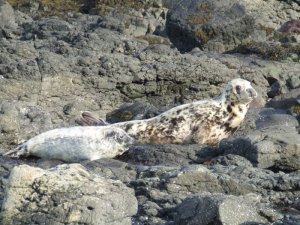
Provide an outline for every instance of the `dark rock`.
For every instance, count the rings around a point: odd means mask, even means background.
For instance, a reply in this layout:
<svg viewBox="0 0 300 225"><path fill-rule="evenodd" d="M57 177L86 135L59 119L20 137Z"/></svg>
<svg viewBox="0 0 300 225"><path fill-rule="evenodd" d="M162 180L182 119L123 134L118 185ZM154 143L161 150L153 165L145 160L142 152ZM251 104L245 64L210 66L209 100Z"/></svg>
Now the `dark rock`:
<svg viewBox="0 0 300 225"><path fill-rule="evenodd" d="M299 126L299 124L295 117L292 116L288 114L280 113L280 111L276 110L269 110L269 112L266 110L260 113L261 117L260 118L256 120L256 127L257 129L261 129L271 127L281 126L284 127L295 127Z"/></svg>
<svg viewBox="0 0 300 225"><path fill-rule="evenodd" d="M104 17L102 25L103 27L108 28L112 30L116 30L123 33L135 36L140 36L160 30L165 24L165 15L167 10L164 5L162 1L158 0L150 1L126 0L127 1L106 1L96 0L96 9L100 15Z"/></svg>
<svg viewBox="0 0 300 225"><path fill-rule="evenodd" d="M300 211L300 198L296 198L292 204L292 208L293 206L296 210Z"/></svg>
<svg viewBox="0 0 300 225"><path fill-rule="evenodd" d="M118 158L122 160L128 162L132 164L140 165L153 166L157 165L166 166L172 166L187 165L194 162L205 162L210 160L216 155L221 154L216 149L203 145L171 145L140 145L130 148L128 152L127 152Z"/></svg>
<svg viewBox="0 0 300 225"><path fill-rule="evenodd" d="M167 32L171 40L178 49L185 52L192 50L195 47L199 47L204 50L220 52L224 52L232 49L247 40L252 40L256 42L265 42L276 33L274 22L279 24L284 21L277 18L271 22L269 16L275 13L277 9L289 5L284 2L278 2L271 7L264 2L232 1L224 1L190 0L188 1L177 1L168 12L166 26ZM293 13L298 14L295 10Z"/></svg>
<svg viewBox="0 0 300 225"><path fill-rule="evenodd" d="M252 167L252 163L250 161L243 157L238 155L228 154L224 156L218 156L211 160L210 165L219 164L217 165L230 166L249 167Z"/></svg>
<svg viewBox="0 0 300 225"><path fill-rule="evenodd" d="M254 165L263 168L270 168L286 170L298 170L300 167L299 160L300 154L299 143L300 137L298 133L294 127L294 129L289 127L274 126L274 128L264 129L240 138L235 138L228 140L221 141L220 146L223 151L224 149L224 154L235 154L240 155L246 158L251 161Z"/></svg>
<svg viewBox="0 0 300 225"><path fill-rule="evenodd" d="M278 30L278 31L290 34L296 33L294 34L300 34L300 20L294 19L295 20L291 20L284 23Z"/></svg>
<svg viewBox="0 0 300 225"><path fill-rule="evenodd" d="M110 159L98 159L100 160L82 162L81 164L87 168L87 169L95 174L110 178L111 179L116 180L120 180L123 182L128 183L136 178L136 171L135 166L133 166L127 163L122 162L118 160Z"/></svg>
<svg viewBox="0 0 300 225"><path fill-rule="evenodd" d="M225 157L221 156L215 162L213 159L211 164L208 168L204 166L196 165L185 166L181 168L159 166L144 167L142 166L138 167L138 175L136 180L130 183L135 188L140 207L138 221L145 221L146 216L148 224L156 224L153 222L157 216L164 222L172 220L178 216L173 210L188 196L205 192L229 194L234 195L246 195L252 193L256 193L256 201L265 205L258 210L270 221L279 221L284 215L275 209L274 213L268 204L274 205L278 208L290 204L296 199L299 194L299 172L287 174L282 172L278 173L274 173L268 170L252 167L249 162L241 157L226 156L226 163L224 160ZM156 203L151 210L151 204L148 204L149 201ZM150 214L151 213L158 210L156 217ZM224 166L218 163L223 162Z"/></svg>
<svg viewBox="0 0 300 225"><path fill-rule="evenodd" d="M53 2L44 1L40 0L32 1L26 1L18 0L16 1L12 0L8 0L16 10L29 15L34 19L38 19L42 17L53 16L58 16L62 18L67 18L70 16L79 12L87 12L93 8L95 8L95 2L92 0L88 0L56 1L54 5Z"/></svg>
<svg viewBox="0 0 300 225"><path fill-rule="evenodd" d="M156 107L146 103L137 102L133 102L135 103L126 103L122 105L117 109L113 111L108 113L106 116L106 121L109 123L114 123L131 120L147 119L155 116L161 113L159 111Z"/></svg>
<svg viewBox="0 0 300 225"><path fill-rule="evenodd" d="M272 82L272 83L269 89L270 89L268 93L268 97L272 98L281 94L282 94L283 91L284 93L284 85L280 83L282 82L279 81L274 81L276 82Z"/></svg>
<svg viewBox="0 0 300 225"><path fill-rule="evenodd" d="M292 90L288 92L275 97L267 104L269 107L285 109L289 109L293 106L298 104L297 99L300 98L300 88L295 88L297 89L292 89Z"/></svg>
<svg viewBox="0 0 300 225"><path fill-rule="evenodd" d="M2 29L0 43L0 151L5 152L38 133L57 127L74 126L74 119L83 111L87 110L103 119L108 112L115 110L110 122L117 122L126 119L142 119L152 117L174 106L218 95L229 80L238 77L250 80L261 96L252 104L241 128L218 149L199 145L143 145L135 146L120 158L88 161L82 163L93 175L83 184L92 187L98 175L115 180L120 180L134 189L140 209L132 222L137 225L175 224L191 215L199 218L197 214L176 214L179 205L189 196L211 192L206 199L217 207L220 216L224 211L228 216L240 204L246 207L245 212L254 208L245 197L254 192L257 204L254 212L268 219L268 223L281 224L297 224L297 198L299 194L299 164L297 124L295 117L299 120L299 78L300 65L296 57L290 57L289 62L274 62L261 59L254 55L236 55L212 53L206 50L223 51L234 48L242 41L247 47L266 56L270 53L288 54L291 49L297 54L297 36L277 33L277 28L289 19L299 17L299 6L293 1L256 2L244 1L222 2L200 1L208 6L207 10L191 4L190 10L204 11L199 18L206 18L212 6L225 5L219 13L211 12L212 18L222 19L194 26L180 27L185 31L204 31L199 36L202 41L207 34L207 43L202 43L190 53L182 54L175 48L169 46L164 29L167 7L172 7L168 19L179 18L183 15L193 19L188 21L174 21L178 24L196 22L197 15L180 9L179 5L187 5L197 1L138 1L134 0L98 1L93 14L100 11L101 15L80 14L70 10L79 0L68 4L62 0L56 4L30 0L28 5L21 3L13 6L23 11L0 10L0 15L7 15L0 23L14 21L11 25ZM2 202L7 179L13 167L23 164L49 169L63 162L32 158L15 160L0 157L0 202ZM36 196L43 191L37 185L29 197L20 195L29 205L20 210L24 212L36 203L36 212L42 209L50 213L54 206L48 207L52 200L43 201ZM194 33L182 33L184 40L177 33L172 38L178 38L179 44L183 40L183 47L192 46ZM63 196L59 190L53 194L65 202L72 193L82 190L79 186L75 191ZM218 216L211 224L232 222ZM60 218L69 208L57 211L55 219ZM45 223L45 217L38 218L33 214L37 224ZM50 185L61 180L56 178L46 179ZM263 108L266 101L277 109ZM85 218L94 210L83 209ZM87 1L90 6L84 10L89 12L95 2ZM242 38L250 35L254 42L248 42ZM69 179L65 183L72 184L77 179ZM81 172L75 171L77 177L81 177ZM221 202L225 202L226 209L222 208ZM85 204L72 202L73 206ZM233 197L228 195L241 195L244 197ZM123 189L117 190L124 195ZM47 186L40 182L42 188ZM80 195L74 194L74 199Z"/></svg>
<svg viewBox="0 0 300 225"><path fill-rule="evenodd" d="M233 225L246 224L264 224L268 221L260 215L256 205L247 198L247 196L243 197L239 197L227 195L219 194L200 194L191 196L184 200L176 209L175 224L203 225L214 224L229 224Z"/></svg>
<svg viewBox="0 0 300 225"><path fill-rule="evenodd" d="M243 137L254 131L258 130L262 128L268 128L276 126L290 127L288 126L297 127L298 123L296 119L292 116L288 114L287 110L282 109L264 108L250 108L247 113L245 118L241 126L232 136L233 137Z"/></svg>
<svg viewBox="0 0 300 225"><path fill-rule="evenodd" d="M42 39L57 37L59 39L67 34L71 31L73 27L67 22L54 17L49 17L51 18L44 18L40 20L37 21L37 23L32 23L32 28L30 29L33 34L37 35L37 38Z"/></svg>

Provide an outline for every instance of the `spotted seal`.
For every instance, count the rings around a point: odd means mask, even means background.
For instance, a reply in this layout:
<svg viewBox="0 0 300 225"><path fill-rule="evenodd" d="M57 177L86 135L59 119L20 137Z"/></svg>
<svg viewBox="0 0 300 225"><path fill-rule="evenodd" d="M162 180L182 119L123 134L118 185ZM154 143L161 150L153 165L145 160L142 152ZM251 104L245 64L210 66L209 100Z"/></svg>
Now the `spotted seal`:
<svg viewBox="0 0 300 225"><path fill-rule="evenodd" d="M96 120L89 112L83 112L77 122L82 125L103 125L111 127L117 127L124 130L139 143L146 144L180 144L195 143L211 145L217 145L220 141L236 131L244 119L251 101L257 97L257 93L248 80L237 78L230 81L226 86L220 96L210 99L202 100L178 106L171 109L155 117L148 119L123 122L108 125L103 121Z"/></svg>
<svg viewBox="0 0 300 225"><path fill-rule="evenodd" d="M79 162L85 160L95 160L101 158L112 158L125 152L134 143L134 139L128 135L125 131L116 127L93 126L85 127L76 126L78 127L61 128L48 131L40 134L30 139L13 150L6 153L3 155L15 157L32 155L35 156L48 159L56 159L68 162Z"/></svg>

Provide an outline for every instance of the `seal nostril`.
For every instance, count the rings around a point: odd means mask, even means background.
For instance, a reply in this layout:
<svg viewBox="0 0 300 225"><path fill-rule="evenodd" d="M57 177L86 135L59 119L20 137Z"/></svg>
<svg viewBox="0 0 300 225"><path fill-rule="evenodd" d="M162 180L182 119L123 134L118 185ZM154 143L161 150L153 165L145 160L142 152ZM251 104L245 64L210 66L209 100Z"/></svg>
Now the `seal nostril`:
<svg viewBox="0 0 300 225"><path fill-rule="evenodd" d="M255 89L249 88L246 90L247 92L250 96L250 97L255 98L257 95L256 91L254 90Z"/></svg>

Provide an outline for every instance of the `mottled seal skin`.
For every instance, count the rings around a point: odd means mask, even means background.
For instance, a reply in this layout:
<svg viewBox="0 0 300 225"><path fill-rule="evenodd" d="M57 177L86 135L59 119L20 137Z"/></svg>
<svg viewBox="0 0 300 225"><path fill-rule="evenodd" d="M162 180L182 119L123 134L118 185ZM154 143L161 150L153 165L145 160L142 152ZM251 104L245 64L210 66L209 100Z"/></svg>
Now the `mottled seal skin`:
<svg viewBox="0 0 300 225"><path fill-rule="evenodd" d="M136 120L107 125L105 126L122 128L124 130L139 143L144 144L180 144L195 143L213 145L218 145L221 140L236 131L244 119L251 101L257 97L257 93L248 80L238 78L230 81L226 86L221 95L212 99L202 100L178 106L150 119L142 120ZM88 114L91 122L95 124L97 119ZM79 120L84 118L83 114Z"/></svg>
<svg viewBox="0 0 300 225"><path fill-rule="evenodd" d="M9 155L13 157L26 156L32 155L35 156L48 159L56 159L68 162L79 162L85 160L95 160L101 158L112 158L125 152L134 143L134 139L128 135L125 131L117 127L93 126L87 127L79 127L61 128L48 131L34 137L19 146L15 149L3 155Z"/></svg>

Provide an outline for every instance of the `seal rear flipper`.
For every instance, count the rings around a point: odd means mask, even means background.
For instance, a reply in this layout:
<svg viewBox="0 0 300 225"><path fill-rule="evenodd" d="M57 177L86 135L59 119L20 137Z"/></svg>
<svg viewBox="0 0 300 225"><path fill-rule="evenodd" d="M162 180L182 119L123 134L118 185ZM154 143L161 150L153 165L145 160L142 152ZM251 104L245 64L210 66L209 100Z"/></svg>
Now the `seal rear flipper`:
<svg viewBox="0 0 300 225"><path fill-rule="evenodd" d="M95 116L91 113L87 111L85 111L81 113L80 117L75 120L76 123L82 126L104 126L109 124L104 121L105 120L95 118Z"/></svg>
<svg viewBox="0 0 300 225"><path fill-rule="evenodd" d="M19 158L21 156L27 156L29 155L28 150L26 143L19 145L18 147L14 149L3 154L2 156L9 156L13 158Z"/></svg>

